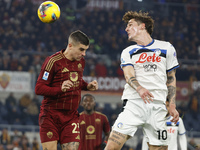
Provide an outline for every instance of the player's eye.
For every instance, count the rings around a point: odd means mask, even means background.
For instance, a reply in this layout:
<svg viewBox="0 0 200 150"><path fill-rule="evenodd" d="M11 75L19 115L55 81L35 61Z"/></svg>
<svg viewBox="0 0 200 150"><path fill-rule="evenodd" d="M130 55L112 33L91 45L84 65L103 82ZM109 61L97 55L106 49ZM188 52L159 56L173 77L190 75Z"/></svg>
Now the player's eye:
<svg viewBox="0 0 200 150"><path fill-rule="evenodd" d="M80 48L80 51L84 51L85 49L84 48Z"/></svg>

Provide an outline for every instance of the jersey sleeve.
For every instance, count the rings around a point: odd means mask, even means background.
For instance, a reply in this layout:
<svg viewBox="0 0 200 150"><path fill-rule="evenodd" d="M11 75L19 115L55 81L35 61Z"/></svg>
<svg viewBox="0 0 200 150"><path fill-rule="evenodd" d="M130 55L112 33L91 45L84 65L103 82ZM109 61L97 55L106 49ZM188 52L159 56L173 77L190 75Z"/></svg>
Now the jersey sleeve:
<svg viewBox="0 0 200 150"><path fill-rule="evenodd" d="M174 69L179 67L179 64L177 58L177 54L175 49L174 46L169 43L170 44L169 48L167 52L167 72L168 72Z"/></svg>
<svg viewBox="0 0 200 150"><path fill-rule="evenodd" d="M181 150L187 150L187 145L186 132L182 118L179 118L179 126L178 130L179 134L178 133L179 139L179 143L182 143L180 144Z"/></svg>
<svg viewBox="0 0 200 150"><path fill-rule="evenodd" d="M122 51L121 56L121 65L120 65L122 69L124 66L131 65L133 66L131 59L130 53L129 53L128 49L126 49Z"/></svg>
<svg viewBox="0 0 200 150"><path fill-rule="evenodd" d="M179 126L179 135L185 134L186 132L183 122L182 118L179 118L179 123L180 121Z"/></svg>
<svg viewBox="0 0 200 150"><path fill-rule="evenodd" d="M104 133L106 133L110 132L110 125L107 117L104 115L104 122L103 129Z"/></svg>
<svg viewBox="0 0 200 150"><path fill-rule="evenodd" d="M186 135L184 134L185 135L179 136L179 143L182 143L180 144L181 150L187 150L187 142Z"/></svg>
<svg viewBox="0 0 200 150"><path fill-rule="evenodd" d="M142 145L142 149L140 150L148 150L147 138L144 136L143 135Z"/></svg>
<svg viewBox="0 0 200 150"><path fill-rule="evenodd" d="M51 87L51 83L53 78L54 78L55 68L54 66L55 62L53 65L50 69L46 69L49 67L46 67L49 61L49 57L47 57L43 64L41 68L40 74L39 74L35 88L35 92L37 95L48 96L55 96L62 93L61 86L57 87Z"/></svg>
<svg viewBox="0 0 200 150"><path fill-rule="evenodd" d="M81 86L82 84L81 89L87 91L88 90L87 87L88 83L86 82L82 79L81 82L82 82Z"/></svg>

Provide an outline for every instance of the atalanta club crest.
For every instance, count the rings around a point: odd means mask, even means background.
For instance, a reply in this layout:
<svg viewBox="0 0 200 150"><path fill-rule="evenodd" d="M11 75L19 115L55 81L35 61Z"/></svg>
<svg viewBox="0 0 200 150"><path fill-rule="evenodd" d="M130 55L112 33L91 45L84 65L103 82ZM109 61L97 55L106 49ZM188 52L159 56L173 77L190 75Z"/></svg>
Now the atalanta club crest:
<svg viewBox="0 0 200 150"><path fill-rule="evenodd" d="M159 56L161 54L161 50L160 49L156 49L154 52L156 56Z"/></svg>

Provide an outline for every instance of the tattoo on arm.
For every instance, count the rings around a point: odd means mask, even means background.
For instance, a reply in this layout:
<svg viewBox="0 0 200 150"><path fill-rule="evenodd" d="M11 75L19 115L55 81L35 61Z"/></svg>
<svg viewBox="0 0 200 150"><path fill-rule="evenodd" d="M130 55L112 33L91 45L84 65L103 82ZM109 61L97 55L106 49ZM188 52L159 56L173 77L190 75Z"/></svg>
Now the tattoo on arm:
<svg viewBox="0 0 200 150"><path fill-rule="evenodd" d="M110 138L108 139L118 144L119 145L120 145L122 144L118 141L112 138Z"/></svg>
<svg viewBox="0 0 200 150"><path fill-rule="evenodd" d="M168 95L169 102L172 104L175 104L176 92L176 78L175 77L176 69L175 69L171 71L170 71L167 76L167 81Z"/></svg>
<svg viewBox="0 0 200 150"><path fill-rule="evenodd" d="M168 98L171 104L175 104L175 99L176 91L176 87L172 86L168 86Z"/></svg>
<svg viewBox="0 0 200 150"><path fill-rule="evenodd" d="M62 150L77 150L79 146L79 143L77 142L68 142L70 143L65 143L61 145Z"/></svg>
<svg viewBox="0 0 200 150"><path fill-rule="evenodd" d="M125 139L126 137L126 135L124 135L118 132L114 131L113 132L113 133L111 137L110 136L108 140L110 140L114 142L119 145L123 144L119 141L122 139Z"/></svg>
<svg viewBox="0 0 200 150"><path fill-rule="evenodd" d="M170 71L167 76L167 84L169 84L173 82L174 82L175 78L173 75L174 73L175 75L176 70L175 69L171 71Z"/></svg>
<svg viewBox="0 0 200 150"><path fill-rule="evenodd" d="M130 77L128 81L128 84L133 88L136 90L139 85L140 87L140 85L136 79L135 77Z"/></svg>
<svg viewBox="0 0 200 150"><path fill-rule="evenodd" d="M173 82L174 81L174 77L173 76L169 76L167 79L167 83L169 84Z"/></svg>
<svg viewBox="0 0 200 150"><path fill-rule="evenodd" d="M126 136L118 132L114 131L113 132L113 133L123 138L126 138Z"/></svg>

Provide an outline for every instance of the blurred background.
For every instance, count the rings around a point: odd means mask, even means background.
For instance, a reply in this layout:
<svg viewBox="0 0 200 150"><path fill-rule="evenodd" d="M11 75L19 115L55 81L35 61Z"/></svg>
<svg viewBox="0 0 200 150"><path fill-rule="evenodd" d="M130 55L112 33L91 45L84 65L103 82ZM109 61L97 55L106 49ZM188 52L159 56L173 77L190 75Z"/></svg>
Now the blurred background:
<svg viewBox="0 0 200 150"><path fill-rule="evenodd" d="M17 147L21 150L41 150L41 145L39 135L38 119L39 109L43 97L34 95L34 88L42 63L47 56L67 47L67 38L71 32L78 29L83 31L89 36L91 45L86 54L86 67L84 71L84 79L88 82L96 79L99 84L99 91L90 93L96 97L97 105L96 109L107 115L111 126L119 113L122 105L121 100L121 96L125 81L120 66L120 55L123 49L134 43L128 42L122 17L127 10L140 10L147 11L152 15L155 22L155 26L152 38L168 41L172 43L176 49L180 66L177 70L177 108L183 120L187 132L188 150L196 150L200 149L200 0L54 0L60 6L61 12L60 19L51 24L45 24L40 21L37 15L37 9L44 0L0 0L0 85L0 150L12 150ZM129 140L123 148L123 150L140 150L142 135L141 129L139 129L135 137ZM83 109L79 107L79 112Z"/></svg>

